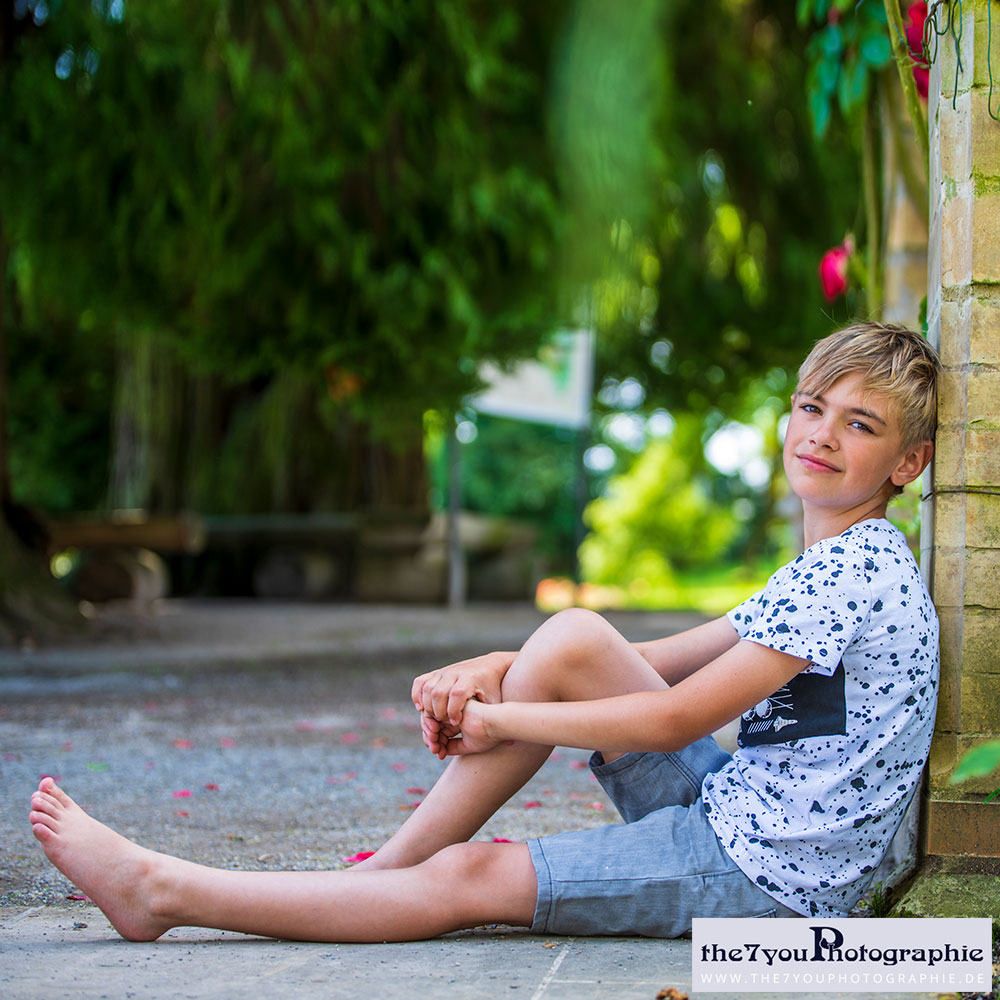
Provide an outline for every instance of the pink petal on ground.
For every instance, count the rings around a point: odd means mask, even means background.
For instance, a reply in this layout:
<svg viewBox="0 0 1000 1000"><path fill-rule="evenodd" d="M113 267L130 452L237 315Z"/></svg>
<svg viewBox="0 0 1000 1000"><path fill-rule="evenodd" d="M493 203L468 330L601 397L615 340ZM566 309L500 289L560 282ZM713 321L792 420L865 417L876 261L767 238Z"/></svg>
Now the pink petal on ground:
<svg viewBox="0 0 1000 1000"><path fill-rule="evenodd" d="M311 732L315 730L316 726L314 722L306 720L305 720L294 723L294 730L300 732Z"/></svg>
<svg viewBox="0 0 1000 1000"><path fill-rule="evenodd" d="M539 801L529 801L524 804L523 808L526 809L538 808L542 806L542 803Z"/></svg>
<svg viewBox="0 0 1000 1000"><path fill-rule="evenodd" d="M572 760L569 764L570 769L581 770L586 769L588 766L586 762L578 760Z"/></svg>
<svg viewBox="0 0 1000 1000"><path fill-rule="evenodd" d="M600 802L591 802L586 805L586 808L597 810L605 810L605 805Z"/></svg>
<svg viewBox="0 0 1000 1000"><path fill-rule="evenodd" d="M405 810L413 810L419 807L420 801L409 803L401 803L399 806L400 809Z"/></svg>
<svg viewBox="0 0 1000 1000"><path fill-rule="evenodd" d="M344 744L356 744L359 740L359 735L355 732L344 733L340 738L340 742Z"/></svg>
<svg viewBox="0 0 1000 1000"><path fill-rule="evenodd" d="M388 739L384 737L374 737L370 742L371 747L380 749L385 748L388 744Z"/></svg>
<svg viewBox="0 0 1000 1000"><path fill-rule="evenodd" d="M209 791L220 791L220 786L215 783L206 783L204 787Z"/></svg>
<svg viewBox="0 0 1000 1000"><path fill-rule="evenodd" d="M350 771L338 776L330 776L325 779L326 783L331 784L337 784L344 783L357 777L357 771Z"/></svg>
<svg viewBox="0 0 1000 1000"><path fill-rule="evenodd" d="M231 748L235 746L235 739L227 737L222 737L219 742L221 747L226 748Z"/></svg>
<svg viewBox="0 0 1000 1000"><path fill-rule="evenodd" d="M392 707L382 708L380 712L380 717L387 720L391 720L395 718L397 714L397 710Z"/></svg>
<svg viewBox="0 0 1000 1000"><path fill-rule="evenodd" d="M553 762L560 762L563 758L563 754L559 752L554 752L550 755L549 760Z"/></svg>
<svg viewBox="0 0 1000 1000"><path fill-rule="evenodd" d="M147 761L145 763L145 767L148 771L156 768L156 763L152 761Z"/></svg>
<svg viewBox="0 0 1000 1000"><path fill-rule="evenodd" d="M15 761L19 759L19 755L15 753L5 752L2 756L2 760L5 762L11 762Z"/></svg>
<svg viewBox="0 0 1000 1000"><path fill-rule="evenodd" d="M392 764L392 769L398 772L406 771L407 767L407 764L398 762Z"/></svg>
<svg viewBox="0 0 1000 1000"><path fill-rule="evenodd" d="M193 749L193 742L188 739L175 739L173 742L174 747L180 749Z"/></svg>
<svg viewBox="0 0 1000 1000"><path fill-rule="evenodd" d="M90 902L90 898L88 896L80 894L68 894L65 898L72 901L85 901Z"/></svg>
<svg viewBox="0 0 1000 1000"><path fill-rule="evenodd" d="M361 851L350 857L341 857L342 862L353 864L361 862L374 855L375 851Z"/></svg>
<svg viewBox="0 0 1000 1000"><path fill-rule="evenodd" d="M66 741L61 744L60 750L64 751L69 752L73 750L73 743L70 741Z"/></svg>
<svg viewBox="0 0 1000 1000"><path fill-rule="evenodd" d="M189 812L185 810L176 810L174 813L175 816L182 817L189 817Z"/></svg>
<svg viewBox="0 0 1000 1000"><path fill-rule="evenodd" d="M502 838L494 837L491 842L498 843L516 843L516 841L510 840L506 838Z"/></svg>
<svg viewBox="0 0 1000 1000"><path fill-rule="evenodd" d="M179 790L172 792L172 798L188 798L192 796L191 790L183 789L185 790Z"/></svg>
<svg viewBox="0 0 1000 1000"><path fill-rule="evenodd" d="M555 791L550 789L546 789L544 790L543 791L543 795L551 795L555 794Z"/></svg>
<svg viewBox="0 0 1000 1000"><path fill-rule="evenodd" d="M424 795L428 792L426 788L418 787L411 787L406 789L407 794L412 795Z"/></svg>

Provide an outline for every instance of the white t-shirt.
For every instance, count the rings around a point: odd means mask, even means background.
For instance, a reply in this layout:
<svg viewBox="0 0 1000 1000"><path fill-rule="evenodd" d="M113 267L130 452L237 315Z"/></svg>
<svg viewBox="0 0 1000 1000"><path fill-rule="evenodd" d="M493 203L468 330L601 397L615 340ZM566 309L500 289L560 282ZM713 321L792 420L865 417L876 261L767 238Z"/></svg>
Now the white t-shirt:
<svg viewBox="0 0 1000 1000"><path fill-rule="evenodd" d="M844 915L857 903L889 845L920 778L933 731L938 683L938 622L932 602L902 533L884 518L860 522L838 536L821 540L774 574L763 589L728 614L740 637L809 660L811 665L742 717L738 748L729 764L703 782L703 797L710 822L730 857L761 888L795 911L818 917Z"/></svg>

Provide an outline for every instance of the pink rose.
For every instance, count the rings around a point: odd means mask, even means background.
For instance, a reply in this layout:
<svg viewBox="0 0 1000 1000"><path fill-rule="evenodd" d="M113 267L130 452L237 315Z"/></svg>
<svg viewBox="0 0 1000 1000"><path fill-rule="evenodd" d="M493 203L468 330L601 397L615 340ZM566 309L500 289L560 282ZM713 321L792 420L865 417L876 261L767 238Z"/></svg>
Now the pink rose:
<svg viewBox="0 0 1000 1000"><path fill-rule="evenodd" d="M840 246L832 248L825 253L821 259L818 270L823 293L827 301L831 302L846 292L848 287L847 268L849 258L854 248L852 239L848 236Z"/></svg>

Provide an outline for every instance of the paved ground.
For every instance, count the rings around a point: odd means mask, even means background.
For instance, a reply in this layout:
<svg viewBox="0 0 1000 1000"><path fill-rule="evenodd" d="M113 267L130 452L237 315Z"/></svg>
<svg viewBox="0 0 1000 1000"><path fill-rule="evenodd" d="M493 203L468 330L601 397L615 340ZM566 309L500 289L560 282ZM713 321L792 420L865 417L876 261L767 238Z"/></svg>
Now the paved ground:
<svg viewBox="0 0 1000 1000"><path fill-rule="evenodd" d="M100 913L45 861L25 822L26 798L41 774L53 774L100 818L148 846L211 864L244 869L333 868L384 840L435 779L441 765L421 747L408 695L411 676L434 665L490 648L515 648L542 619L531 607L475 607L460 613L430 608L166 602L143 614L123 607L103 614L92 639L56 648L0 654L0 995L9 998L102 997L225 997L242 995L259 984L304 998L373 995L390 1000L434 988L457 998L654 998L662 990L690 990L690 942L631 939L551 939L505 928L487 928L416 944L364 946L298 944L179 928L154 945L129 944L118 939ZM559 751L479 835L513 839L614 821L614 812L585 767L585 752ZM690 615L612 615L616 624L633 640L666 633L697 622Z"/></svg>

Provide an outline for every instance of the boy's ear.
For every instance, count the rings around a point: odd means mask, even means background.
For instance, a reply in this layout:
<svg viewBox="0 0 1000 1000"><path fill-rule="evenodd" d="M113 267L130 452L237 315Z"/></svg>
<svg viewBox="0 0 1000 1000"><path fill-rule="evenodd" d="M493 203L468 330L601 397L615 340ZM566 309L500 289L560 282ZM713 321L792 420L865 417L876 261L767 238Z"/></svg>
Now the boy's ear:
<svg viewBox="0 0 1000 1000"><path fill-rule="evenodd" d="M932 441L927 440L919 443L905 453L891 474L890 481L896 486L903 486L915 480L923 471L929 463L933 455L934 445Z"/></svg>

